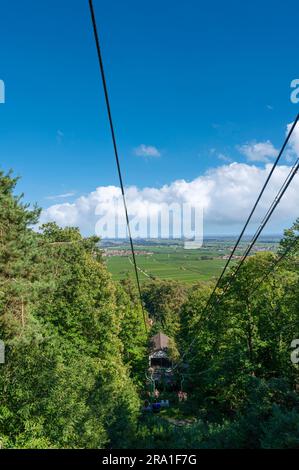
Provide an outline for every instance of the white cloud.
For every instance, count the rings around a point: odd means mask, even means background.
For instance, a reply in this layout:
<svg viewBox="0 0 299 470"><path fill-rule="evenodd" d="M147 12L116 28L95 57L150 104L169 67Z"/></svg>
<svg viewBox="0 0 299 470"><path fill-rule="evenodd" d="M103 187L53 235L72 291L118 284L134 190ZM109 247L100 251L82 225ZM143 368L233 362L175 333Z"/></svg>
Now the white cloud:
<svg viewBox="0 0 299 470"><path fill-rule="evenodd" d="M73 196L77 193L73 192L67 192L69 193L60 194L58 195L48 196L44 199L50 200L65 199Z"/></svg>
<svg viewBox="0 0 299 470"><path fill-rule="evenodd" d="M276 156L277 151L269 140L265 142L246 144L240 148L250 161L257 161L265 163L264 167L259 167L245 163L232 163L211 169L191 181L179 180L159 188L149 187L141 189L134 186L126 188L126 196L129 213L142 219L145 215L158 213L163 203L170 204L174 203L196 205L204 207L204 227L205 233L237 233L242 227L269 173L272 166L267 160ZM100 215L110 214L114 208L114 201L121 197L120 187L112 186L101 186L86 196L79 197L72 203L55 204L44 210L41 217L41 223L55 221L62 226L72 225L80 228L84 234L93 234ZM299 175L297 174L273 215L266 231L268 233L282 230L290 225L299 215ZM269 207L289 172L291 167L287 165L278 165L252 219L252 224L258 224ZM291 162L294 157L299 157L299 125L297 125L293 133L285 155L287 161ZM155 147L147 147L142 145L138 148L149 156L158 156L156 152L160 154ZM72 193L55 196L60 199L74 194ZM224 161L230 157L220 154L217 156ZM287 125L288 132L292 124ZM216 149L212 149L210 153L215 153Z"/></svg>
<svg viewBox="0 0 299 470"><path fill-rule="evenodd" d="M154 146L149 146L142 144L133 150L136 156L147 157L159 157L161 156L161 152Z"/></svg>
<svg viewBox="0 0 299 470"><path fill-rule="evenodd" d="M126 195L129 212L141 218L146 213L158 213L162 203L188 203L192 205L201 204L204 209L204 225L205 233L236 233L243 224L271 168L271 164L267 164L262 168L244 163L232 163L211 170L189 182L181 179L159 188L149 187L141 189L134 186L126 188ZM102 215L111 213L115 199L120 197L120 189L115 186L101 186L88 195L77 198L72 204L68 203L55 204L42 212L42 222L55 220L61 226L72 225L79 226L83 233L92 234L95 230L95 225L99 218L95 214L98 207ZM281 201L271 220L272 224L267 231L276 231L281 230L289 225L298 217L299 197L299 176L296 175L286 194ZM280 165L276 169L266 192L253 219L253 223L257 223L265 213L291 168L286 165Z"/></svg>
<svg viewBox="0 0 299 470"><path fill-rule="evenodd" d="M227 163L231 163L232 161L232 159L228 156L222 153L218 154L218 159L222 161Z"/></svg>
<svg viewBox="0 0 299 470"><path fill-rule="evenodd" d="M248 161L253 162L262 162L266 163L270 161L278 155L278 151L269 140L264 142L255 142L247 143L241 146L237 147L240 153L246 157Z"/></svg>
<svg viewBox="0 0 299 470"><path fill-rule="evenodd" d="M293 132L289 142L290 144L290 152L294 155L298 157L299 157L299 124L298 122ZM287 127L287 134L288 134L293 124L294 123L290 123Z"/></svg>

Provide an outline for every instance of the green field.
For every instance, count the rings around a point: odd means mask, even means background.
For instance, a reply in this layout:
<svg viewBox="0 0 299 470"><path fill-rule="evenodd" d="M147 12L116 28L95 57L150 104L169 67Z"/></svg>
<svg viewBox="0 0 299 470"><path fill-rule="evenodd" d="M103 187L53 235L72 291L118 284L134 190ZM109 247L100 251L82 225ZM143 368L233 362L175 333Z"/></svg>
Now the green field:
<svg viewBox="0 0 299 470"><path fill-rule="evenodd" d="M201 249L195 250L185 250L182 245L159 244L147 245L138 245L135 247L136 253L136 257L141 283L152 279L171 280L175 280L190 283L194 283L198 281L207 281L214 277L219 276L226 262L222 257L229 254L232 245L232 241L215 241L205 244ZM129 251L129 247L126 243L125 245L115 245L109 249L110 256L106 257L107 266L112 275L115 280L119 280L134 274L131 257L129 254L125 256L111 256L111 253L116 249L118 253L124 250ZM275 251L277 246L277 242L262 242L256 245L260 249ZM236 254L241 255L245 247L245 242L240 247ZM153 254L138 254L145 251L149 252Z"/></svg>

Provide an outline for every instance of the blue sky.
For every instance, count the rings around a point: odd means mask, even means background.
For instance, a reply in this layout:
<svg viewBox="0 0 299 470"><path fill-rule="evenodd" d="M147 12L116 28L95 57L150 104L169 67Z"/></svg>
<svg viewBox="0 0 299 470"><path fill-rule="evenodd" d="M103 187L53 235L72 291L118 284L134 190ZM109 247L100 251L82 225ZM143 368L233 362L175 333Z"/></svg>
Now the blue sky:
<svg viewBox="0 0 299 470"><path fill-rule="evenodd" d="M158 187L183 178L190 181L212 168L234 161L248 162L248 158L237 149L246 143L271 141L275 148L279 148L285 136L286 124L292 122L299 108L290 102L290 81L299 76L298 59L298 6L296 1L275 2L256 0L250 2L230 1L205 2L192 0L158 0L146 1L94 0L101 37L112 108L126 185ZM22 179L18 188L25 193L27 199L44 207L59 201L51 196L74 193L67 201L92 192L97 186L117 185L118 183L91 26L87 0L42 0L17 0L13 2L1 2L0 55L0 77L6 84L6 104L0 106L0 164L2 169L12 168ZM142 145L156 147L160 155L146 158L136 155L136 148ZM253 164L263 167L264 163L260 161Z"/></svg>

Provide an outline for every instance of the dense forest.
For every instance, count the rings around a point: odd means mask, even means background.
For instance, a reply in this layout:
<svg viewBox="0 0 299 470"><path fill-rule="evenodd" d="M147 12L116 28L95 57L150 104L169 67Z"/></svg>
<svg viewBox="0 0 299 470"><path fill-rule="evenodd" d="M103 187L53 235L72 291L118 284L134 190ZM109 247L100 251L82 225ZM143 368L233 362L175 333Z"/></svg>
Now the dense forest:
<svg viewBox="0 0 299 470"><path fill-rule="evenodd" d="M227 293L209 309L204 308L215 283L198 283L190 288L175 282L154 281L143 285L142 293L148 324L148 332L144 327L143 314L135 285L131 279L118 283L113 281L103 261L98 237L83 238L77 228L60 228L53 222L36 229L41 210L23 203L23 198L16 195L17 180L10 174L0 173L0 338L5 344L5 364L0 364L0 448L299 448L299 415L298 366L292 363L290 357L292 340L299 337L299 246L296 242L299 228L299 219L285 234L280 245L280 254L288 250L288 255L266 276L279 254L259 253L248 259ZM163 392L180 416L191 418L182 426L177 426L164 415L146 415L141 411L147 385L145 375L148 365L148 338L157 331L163 331L173 340L172 355L179 365L176 370L178 383L183 381L189 399L184 403L178 403L175 393ZM224 279L218 293L226 286Z"/></svg>

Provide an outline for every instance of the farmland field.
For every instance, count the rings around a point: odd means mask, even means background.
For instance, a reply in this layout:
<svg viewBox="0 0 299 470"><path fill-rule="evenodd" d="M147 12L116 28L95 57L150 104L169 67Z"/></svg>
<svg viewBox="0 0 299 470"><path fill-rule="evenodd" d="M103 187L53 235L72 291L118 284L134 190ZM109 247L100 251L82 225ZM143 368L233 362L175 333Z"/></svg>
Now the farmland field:
<svg viewBox="0 0 299 470"><path fill-rule="evenodd" d="M226 262L225 258L230 254L233 244L233 240L213 240L205 243L202 248L194 250L188 250L184 249L182 243L178 244L156 243L152 244L148 243L144 245L138 244L135 245L136 257L141 283L152 279L171 280L175 280L188 283L194 283L198 281L207 281L220 275L222 269ZM106 262L109 270L115 280L120 280L128 276L133 276L134 272L129 245L128 244L114 245L104 249ZM263 251L276 251L278 240L274 240L260 241L256 246L256 250ZM247 245L243 242L236 254L237 256L242 254Z"/></svg>

